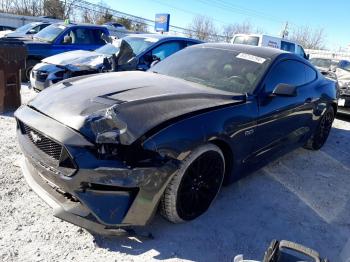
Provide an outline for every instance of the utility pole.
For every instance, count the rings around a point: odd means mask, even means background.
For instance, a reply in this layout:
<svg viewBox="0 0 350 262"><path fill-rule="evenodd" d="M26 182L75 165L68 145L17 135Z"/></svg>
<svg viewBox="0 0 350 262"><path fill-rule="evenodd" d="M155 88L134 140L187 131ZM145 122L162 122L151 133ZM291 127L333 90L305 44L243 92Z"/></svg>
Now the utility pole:
<svg viewBox="0 0 350 262"><path fill-rule="evenodd" d="M289 32L288 31L288 20L285 25L284 30L282 32L282 38L283 38L287 37Z"/></svg>

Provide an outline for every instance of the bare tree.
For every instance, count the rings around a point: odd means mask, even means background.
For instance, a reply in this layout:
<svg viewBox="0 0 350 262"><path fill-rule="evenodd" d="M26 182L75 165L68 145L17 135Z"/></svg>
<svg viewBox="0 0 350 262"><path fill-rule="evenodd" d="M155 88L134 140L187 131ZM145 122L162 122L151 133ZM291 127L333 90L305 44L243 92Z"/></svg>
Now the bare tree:
<svg viewBox="0 0 350 262"><path fill-rule="evenodd" d="M321 28L313 29L308 26L303 26L301 27L297 27L291 31L289 38L297 42L307 49L324 49L325 47L326 36L323 28Z"/></svg>
<svg viewBox="0 0 350 262"><path fill-rule="evenodd" d="M230 42L230 41L235 33L236 34L240 33L245 34L251 33L255 30L254 29L251 23L246 21L241 23L236 23L228 25L223 27L223 35L225 36L225 40L226 42Z"/></svg>
<svg viewBox="0 0 350 262"><path fill-rule="evenodd" d="M58 0L45 0L43 5L44 15L54 17L60 19L64 19L65 17L65 8L62 2Z"/></svg>
<svg viewBox="0 0 350 262"><path fill-rule="evenodd" d="M192 22L188 27L188 31L187 34L191 37L196 38L200 40L208 41L213 40L214 37L218 35L217 33L217 29L214 24L212 19L208 17L200 15L199 15L195 17L194 18Z"/></svg>

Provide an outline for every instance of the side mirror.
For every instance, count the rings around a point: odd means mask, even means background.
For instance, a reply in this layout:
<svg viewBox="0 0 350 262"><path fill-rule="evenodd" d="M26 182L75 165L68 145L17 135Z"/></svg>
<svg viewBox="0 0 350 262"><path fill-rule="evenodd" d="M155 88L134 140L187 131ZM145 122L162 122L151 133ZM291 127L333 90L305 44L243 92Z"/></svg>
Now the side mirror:
<svg viewBox="0 0 350 262"><path fill-rule="evenodd" d="M37 33L35 29L32 29L28 31L27 34L36 34Z"/></svg>
<svg viewBox="0 0 350 262"><path fill-rule="evenodd" d="M297 96L297 91L295 86L287 84L281 83L277 85L273 91L272 94L276 96L284 96L293 97Z"/></svg>
<svg viewBox="0 0 350 262"><path fill-rule="evenodd" d="M305 54L305 59L309 60L310 56L309 54Z"/></svg>
<svg viewBox="0 0 350 262"><path fill-rule="evenodd" d="M64 38L63 43L66 44L71 44L72 42L72 37L68 35L67 34Z"/></svg>

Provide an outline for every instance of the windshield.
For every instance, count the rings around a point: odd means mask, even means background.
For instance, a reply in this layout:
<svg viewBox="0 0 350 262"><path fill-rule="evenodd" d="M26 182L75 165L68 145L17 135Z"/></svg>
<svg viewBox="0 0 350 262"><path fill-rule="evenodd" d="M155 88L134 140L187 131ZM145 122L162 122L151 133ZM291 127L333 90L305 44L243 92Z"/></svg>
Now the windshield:
<svg viewBox="0 0 350 262"><path fill-rule="evenodd" d="M60 35L62 31L64 31L66 27L63 25L55 24L53 24L45 28L36 34L34 37L37 39L48 42L52 42Z"/></svg>
<svg viewBox="0 0 350 262"><path fill-rule="evenodd" d="M236 36L234 40L233 44L242 44L249 45L258 46L259 41L259 37L253 36Z"/></svg>
<svg viewBox="0 0 350 262"><path fill-rule="evenodd" d="M329 67L334 66L338 63L335 61L330 60L332 59L318 58L311 58L310 61L314 66L318 67L331 68Z"/></svg>
<svg viewBox="0 0 350 262"><path fill-rule="evenodd" d="M236 93L252 93L265 71L270 62L270 59L255 56L248 54L225 49L189 47L182 50L167 58L153 67L150 71L157 73L175 77L201 84L205 86L225 91Z"/></svg>
<svg viewBox="0 0 350 262"><path fill-rule="evenodd" d="M31 23L24 25L16 29L15 32L23 33L28 31L29 30L34 26L37 24L35 23Z"/></svg>

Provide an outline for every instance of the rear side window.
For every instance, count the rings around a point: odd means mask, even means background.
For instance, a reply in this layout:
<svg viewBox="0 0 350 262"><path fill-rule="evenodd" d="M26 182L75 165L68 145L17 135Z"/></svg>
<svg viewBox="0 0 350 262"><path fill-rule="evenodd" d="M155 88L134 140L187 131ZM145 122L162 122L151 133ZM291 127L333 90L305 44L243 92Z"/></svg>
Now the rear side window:
<svg viewBox="0 0 350 262"><path fill-rule="evenodd" d="M305 82L308 83L312 82L313 81L317 78L317 74L316 71L307 65L304 65L305 69Z"/></svg>
<svg viewBox="0 0 350 262"><path fill-rule="evenodd" d="M313 69L306 65L298 61L294 60L285 60L276 65L270 72L266 81L265 82L265 92L272 92L277 85L282 83L291 85L298 86L304 85L316 79L316 73Z"/></svg>
<svg viewBox="0 0 350 262"><path fill-rule="evenodd" d="M233 42L233 44L242 44L249 45L258 46L259 41L259 37L251 36L236 36Z"/></svg>
<svg viewBox="0 0 350 262"><path fill-rule="evenodd" d="M295 52L295 45L296 44L285 41L281 41L281 50L282 50L293 53Z"/></svg>
<svg viewBox="0 0 350 262"><path fill-rule="evenodd" d="M306 55L303 48L299 45L297 45L297 49L296 54L297 54L304 58L306 57Z"/></svg>

